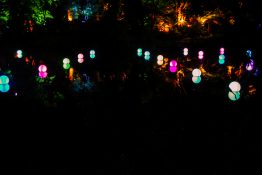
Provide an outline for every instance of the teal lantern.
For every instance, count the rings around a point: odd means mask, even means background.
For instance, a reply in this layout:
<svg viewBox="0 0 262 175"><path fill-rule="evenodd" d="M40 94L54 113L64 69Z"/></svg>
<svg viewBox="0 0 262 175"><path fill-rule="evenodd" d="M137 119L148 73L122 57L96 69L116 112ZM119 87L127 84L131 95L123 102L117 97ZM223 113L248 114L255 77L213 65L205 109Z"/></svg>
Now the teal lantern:
<svg viewBox="0 0 262 175"><path fill-rule="evenodd" d="M90 58L93 59L95 58L95 50L90 50Z"/></svg>
<svg viewBox="0 0 262 175"><path fill-rule="evenodd" d="M201 76L194 76L193 75L192 80L195 84L197 84L201 82Z"/></svg>
<svg viewBox="0 0 262 175"><path fill-rule="evenodd" d="M145 51L144 55L144 59L147 61L149 61L150 57L150 52L149 51Z"/></svg>
<svg viewBox="0 0 262 175"><path fill-rule="evenodd" d="M2 75L1 77L0 75L0 85L8 84L9 83L9 79L6 75Z"/></svg>
<svg viewBox="0 0 262 175"><path fill-rule="evenodd" d="M4 93L9 91L10 87L10 85L8 84L0 84L0 92L3 92Z"/></svg>
<svg viewBox="0 0 262 175"><path fill-rule="evenodd" d="M240 92L238 91L229 91L228 94L228 98L233 101L235 101L239 99L240 97Z"/></svg>
<svg viewBox="0 0 262 175"><path fill-rule="evenodd" d="M140 48L137 49L137 54L138 56L142 56L143 52L142 54L142 49Z"/></svg>

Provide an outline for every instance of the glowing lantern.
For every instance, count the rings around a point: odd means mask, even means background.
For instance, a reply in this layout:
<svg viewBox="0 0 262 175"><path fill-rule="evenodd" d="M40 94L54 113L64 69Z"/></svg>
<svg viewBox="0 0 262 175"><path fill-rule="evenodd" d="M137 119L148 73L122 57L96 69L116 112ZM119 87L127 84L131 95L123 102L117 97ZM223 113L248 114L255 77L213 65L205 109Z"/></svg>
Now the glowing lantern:
<svg viewBox="0 0 262 175"><path fill-rule="evenodd" d="M84 61L84 58L78 58L78 62L81 63L85 62Z"/></svg>
<svg viewBox="0 0 262 175"><path fill-rule="evenodd" d="M63 66L64 69L69 69L70 67L70 63L64 63Z"/></svg>
<svg viewBox="0 0 262 175"><path fill-rule="evenodd" d="M220 53L221 55L224 54L224 48L220 48Z"/></svg>
<svg viewBox="0 0 262 175"><path fill-rule="evenodd" d="M70 63L70 60L68 58L64 58L63 61L64 64L66 64Z"/></svg>
<svg viewBox="0 0 262 175"><path fill-rule="evenodd" d="M38 74L40 78L46 78L48 73L46 72L39 72Z"/></svg>
<svg viewBox="0 0 262 175"><path fill-rule="evenodd" d="M140 48L137 49L137 54L138 56L142 56L142 49Z"/></svg>
<svg viewBox="0 0 262 175"><path fill-rule="evenodd" d="M9 83L9 79L6 75L2 75L1 77L0 75L0 85L8 84Z"/></svg>
<svg viewBox="0 0 262 175"><path fill-rule="evenodd" d="M158 55L157 58L157 64L159 65L163 65L163 59L164 59L163 55Z"/></svg>
<svg viewBox="0 0 262 175"><path fill-rule="evenodd" d="M198 77L196 76L201 76L201 70L196 68L197 69L195 69L192 71L192 75Z"/></svg>
<svg viewBox="0 0 262 175"><path fill-rule="evenodd" d="M236 91L237 92L233 92L229 91L228 94L229 99L233 101L235 101L239 99L240 97L240 92Z"/></svg>
<svg viewBox="0 0 262 175"><path fill-rule="evenodd" d="M10 87L10 85L8 84L0 84L0 92L3 92L4 93L9 91Z"/></svg>
<svg viewBox="0 0 262 175"><path fill-rule="evenodd" d="M219 59L218 63L219 61L219 64L224 64L225 62L225 60L223 59Z"/></svg>
<svg viewBox="0 0 262 175"><path fill-rule="evenodd" d="M150 58L150 52L149 51L145 51L144 56L145 60L147 60L147 62Z"/></svg>
<svg viewBox="0 0 262 175"><path fill-rule="evenodd" d="M201 82L201 76L194 76L193 75L192 80L195 84L197 84Z"/></svg>
<svg viewBox="0 0 262 175"><path fill-rule="evenodd" d="M238 82L234 81L229 84L229 89L230 87L231 91L235 92L240 91L241 87L241 86Z"/></svg>
<svg viewBox="0 0 262 175"><path fill-rule="evenodd" d="M177 71L177 67L175 66L171 66L169 67L170 71L170 72L175 73Z"/></svg>
<svg viewBox="0 0 262 175"><path fill-rule="evenodd" d="M79 58L77 59L83 59L84 57L85 56L81 53L79 53L77 57Z"/></svg>
<svg viewBox="0 0 262 175"><path fill-rule="evenodd" d="M17 58L22 58L23 54L22 50L17 50L17 55L16 53Z"/></svg>
<svg viewBox="0 0 262 175"><path fill-rule="evenodd" d="M225 58L226 57L222 54L220 55L219 56L219 60L224 60Z"/></svg>
<svg viewBox="0 0 262 175"><path fill-rule="evenodd" d="M177 61L175 60L171 60L169 64L170 66L170 72L174 73L175 72L177 71Z"/></svg>
<svg viewBox="0 0 262 175"><path fill-rule="evenodd" d="M176 67L177 65L177 61L175 60L171 60L170 63L170 67Z"/></svg>
<svg viewBox="0 0 262 175"><path fill-rule="evenodd" d="M90 50L90 58L93 59L95 58L95 51L94 50Z"/></svg>
<svg viewBox="0 0 262 175"><path fill-rule="evenodd" d="M184 48L183 51L183 55L186 56L188 55L188 48Z"/></svg>
<svg viewBox="0 0 262 175"><path fill-rule="evenodd" d="M47 67L44 65L40 65L38 68L39 72L46 72L47 71Z"/></svg>
<svg viewBox="0 0 262 175"><path fill-rule="evenodd" d="M204 53L203 51L199 51L198 53L198 57L199 59L203 59Z"/></svg>

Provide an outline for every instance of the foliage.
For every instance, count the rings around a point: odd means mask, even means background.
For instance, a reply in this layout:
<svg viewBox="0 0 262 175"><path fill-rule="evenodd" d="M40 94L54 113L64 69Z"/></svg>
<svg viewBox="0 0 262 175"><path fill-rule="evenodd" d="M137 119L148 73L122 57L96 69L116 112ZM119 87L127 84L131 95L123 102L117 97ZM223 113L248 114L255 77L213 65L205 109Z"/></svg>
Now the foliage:
<svg viewBox="0 0 262 175"><path fill-rule="evenodd" d="M1 5L0 8L0 25L2 24L6 24L10 17L10 12L8 8L7 7L7 0L0 0Z"/></svg>

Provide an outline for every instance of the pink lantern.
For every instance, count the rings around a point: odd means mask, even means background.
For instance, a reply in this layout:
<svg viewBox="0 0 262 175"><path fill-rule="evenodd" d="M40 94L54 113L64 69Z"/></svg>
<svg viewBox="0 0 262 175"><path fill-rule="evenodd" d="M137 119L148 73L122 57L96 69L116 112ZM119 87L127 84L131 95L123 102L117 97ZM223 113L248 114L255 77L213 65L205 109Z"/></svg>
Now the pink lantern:
<svg viewBox="0 0 262 175"><path fill-rule="evenodd" d="M169 70L170 68L170 72L175 73L177 71L177 67L175 66L170 66Z"/></svg>
<svg viewBox="0 0 262 175"><path fill-rule="evenodd" d="M170 67L176 67L177 65L177 61L175 60L171 60L170 63Z"/></svg>
<svg viewBox="0 0 262 175"><path fill-rule="evenodd" d="M39 72L38 74L40 78L46 78L47 76L47 72Z"/></svg>
<svg viewBox="0 0 262 175"><path fill-rule="evenodd" d="M44 65L40 65L38 68L39 72L46 72L47 71L47 67Z"/></svg>

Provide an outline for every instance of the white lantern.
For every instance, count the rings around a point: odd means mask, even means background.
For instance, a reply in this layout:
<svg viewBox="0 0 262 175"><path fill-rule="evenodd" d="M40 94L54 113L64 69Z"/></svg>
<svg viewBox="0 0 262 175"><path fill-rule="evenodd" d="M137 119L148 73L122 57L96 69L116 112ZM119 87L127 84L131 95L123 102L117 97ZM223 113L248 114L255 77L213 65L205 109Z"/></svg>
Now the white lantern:
<svg viewBox="0 0 262 175"><path fill-rule="evenodd" d="M236 81L231 82L229 85L229 89L230 87L231 91L236 92L240 91L241 87L241 85Z"/></svg>

